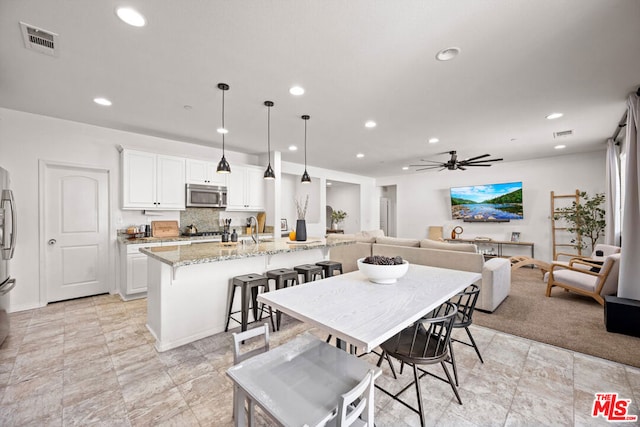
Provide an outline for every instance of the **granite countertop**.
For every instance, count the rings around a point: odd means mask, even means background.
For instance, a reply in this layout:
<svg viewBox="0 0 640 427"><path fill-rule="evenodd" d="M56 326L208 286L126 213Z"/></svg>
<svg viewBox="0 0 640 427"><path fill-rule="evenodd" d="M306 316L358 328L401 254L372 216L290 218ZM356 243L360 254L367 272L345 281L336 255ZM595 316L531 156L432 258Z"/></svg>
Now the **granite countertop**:
<svg viewBox="0 0 640 427"><path fill-rule="evenodd" d="M285 238L281 238L276 240L262 241L257 244L248 241L245 245L239 243L232 245L216 242L194 243L190 245L154 247L140 249L141 253L176 268L182 266L245 258L291 252L351 244L356 242L349 240L342 240L328 243L324 238L310 238L304 242L293 242Z"/></svg>
<svg viewBox="0 0 640 427"><path fill-rule="evenodd" d="M197 242L201 240L208 240L210 241L215 239L219 241L221 240L221 235L213 236L188 236L166 237L147 237L131 238L128 234L119 233L117 238L119 242L126 245L170 242L187 241ZM260 239L269 238L273 236L271 233L259 233L258 235ZM238 234L238 238L250 238L251 234Z"/></svg>

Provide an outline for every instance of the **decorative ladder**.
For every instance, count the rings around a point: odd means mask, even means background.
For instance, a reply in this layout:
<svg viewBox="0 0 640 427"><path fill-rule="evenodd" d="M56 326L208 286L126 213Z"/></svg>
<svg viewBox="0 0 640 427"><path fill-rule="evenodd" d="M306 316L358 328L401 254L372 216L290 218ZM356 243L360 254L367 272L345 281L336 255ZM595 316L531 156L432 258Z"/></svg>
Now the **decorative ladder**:
<svg viewBox="0 0 640 427"><path fill-rule="evenodd" d="M557 226L566 224L556 224L562 220L556 220L555 217L558 207L559 199L570 199L569 203L575 201L576 205L579 204L579 190L575 190L575 194L561 195L556 195L554 191L551 191L551 218L552 236L553 260L556 260L557 254L557 248L562 247L569 247L577 250L577 254L578 256L582 255L581 235L570 235L566 226ZM575 243L565 243L567 238L571 238L575 239ZM565 207L564 202L560 208Z"/></svg>

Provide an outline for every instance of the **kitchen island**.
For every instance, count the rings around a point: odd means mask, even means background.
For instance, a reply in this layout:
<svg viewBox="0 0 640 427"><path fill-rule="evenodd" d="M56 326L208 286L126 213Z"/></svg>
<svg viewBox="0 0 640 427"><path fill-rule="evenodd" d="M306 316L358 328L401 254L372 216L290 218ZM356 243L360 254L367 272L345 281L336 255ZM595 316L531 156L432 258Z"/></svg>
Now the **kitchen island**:
<svg viewBox="0 0 640 427"><path fill-rule="evenodd" d="M291 268L299 264L312 263L327 259L329 247L355 243L351 241L339 241L328 243L322 238L310 238L305 242L292 242L287 239L272 239L253 242L238 243L234 245L215 242L201 243L179 246L165 246L140 249L140 252L148 256L147 327L156 339L155 348L161 352L174 348L223 331L225 325L231 277L253 273L262 274L269 270L280 268ZM234 311L239 308L241 298L235 298Z"/></svg>

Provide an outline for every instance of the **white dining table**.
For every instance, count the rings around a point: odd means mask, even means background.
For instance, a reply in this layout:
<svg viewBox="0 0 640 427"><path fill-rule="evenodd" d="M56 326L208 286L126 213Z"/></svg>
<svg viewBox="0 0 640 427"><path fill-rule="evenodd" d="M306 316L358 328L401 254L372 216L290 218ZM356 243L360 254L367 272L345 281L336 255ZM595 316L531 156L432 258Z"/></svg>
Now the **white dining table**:
<svg viewBox="0 0 640 427"><path fill-rule="evenodd" d="M374 370L374 380L381 374L380 368L326 343L307 332L269 351L250 358L228 369L227 374L237 386L235 396L236 400L234 418L235 426L242 427L246 423L244 400L248 397L268 414L275 423L281 426L322 426L335 415L340 396L354 388L366 375L370 370ZM373 401L366 415L373 426L374 420Z"/></svg>
<svg viewBox="0 0 640 427"><path fill-rule="evenodd" d="M323 330L337 338L357 347L360 351L369 352L443 303L470 285L481 279L481 273L463 271L411 264L405 276L390 284L379 284L370 282L359 270L353 272L278 290L260 294L257 300L298 319Z"/></svg>

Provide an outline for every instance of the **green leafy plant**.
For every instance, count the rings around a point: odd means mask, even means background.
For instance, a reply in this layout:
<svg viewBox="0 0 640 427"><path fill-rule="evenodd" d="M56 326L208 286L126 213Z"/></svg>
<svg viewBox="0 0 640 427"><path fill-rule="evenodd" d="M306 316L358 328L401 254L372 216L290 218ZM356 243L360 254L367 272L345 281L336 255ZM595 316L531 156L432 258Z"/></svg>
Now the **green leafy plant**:
<svg viewBox="0 0 640 427"><path fill-rule="evenodd" d="M345 211L339 210L334 210L331 214L331 218L333 223L338 224L344 221L344 220L348 215Z"/></svg>
<svg viewBox="0 0 640 427"><path fill-rule="evenodd" d="M562 219L568 224L567 230L583 238L579 240L575 238L570 241L575 244L575 248L585 248L588 240L590 244L592 253L599 238L604 234L605 224L605 210L600 206L604 203L605 197L603 193L596 193L593 197L589 197L586 192L580 192L580 203L574 201L570 207L560 208L555 212L554 216L555 220Z"/></svg>

